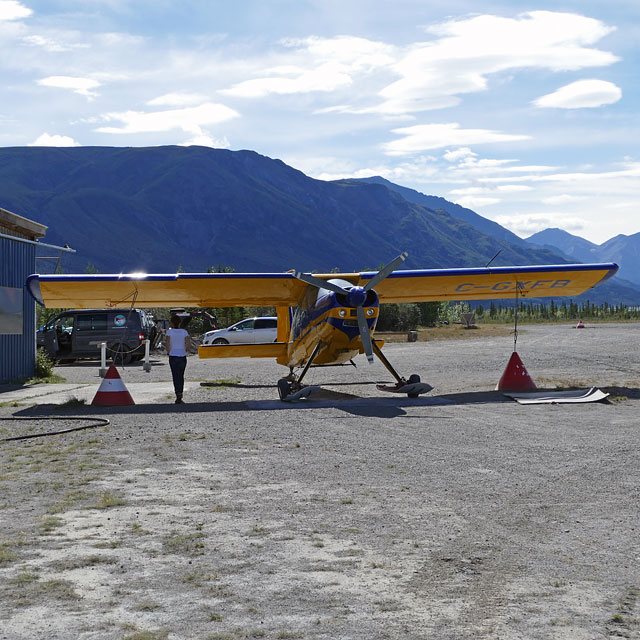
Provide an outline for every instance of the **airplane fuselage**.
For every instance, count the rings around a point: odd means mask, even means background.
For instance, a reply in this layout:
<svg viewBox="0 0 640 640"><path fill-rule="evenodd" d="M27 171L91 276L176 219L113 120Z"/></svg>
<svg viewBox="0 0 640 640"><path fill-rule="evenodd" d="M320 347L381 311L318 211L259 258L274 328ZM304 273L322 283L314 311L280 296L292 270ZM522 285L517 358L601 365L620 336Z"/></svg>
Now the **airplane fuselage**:
<svg viewBox="0 0 640 640"><path fill-rule="evenodd" d="M315 365L342 364L347 362L363 351L357 319L357 307L353 305L353 298L362 303L370 335L374 332L379 314L379 303L377 294L372 290L367 292L353 291L351 300L345 296L328 290L309 288L304 299L298 307L293 308L290 331L290 338L286 355L278 358L278 363L291 367L304 366L319 342L321 346L313 361ZM345 288L353 288L352 283L337 278L331 281Z"/></svg>

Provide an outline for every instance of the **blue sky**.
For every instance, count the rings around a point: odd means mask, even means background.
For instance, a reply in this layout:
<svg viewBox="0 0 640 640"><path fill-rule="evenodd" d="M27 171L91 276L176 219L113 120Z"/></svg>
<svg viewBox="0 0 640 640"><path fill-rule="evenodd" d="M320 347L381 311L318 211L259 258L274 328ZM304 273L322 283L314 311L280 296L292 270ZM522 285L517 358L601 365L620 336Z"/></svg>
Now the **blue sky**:
<svg viewBox="0 0 640 640"><path fill-rule="evenodd" d="M392 181L466 206L525 237L546 227L559 227L600 244L614 235L640 232L639 83L640 3L636 0L475 1L471 0L236 0L0 0L2 94L0 104L0 145L135 146L199 144L232 149L250 149L285 162L319 179L381 175Z"/></svg>

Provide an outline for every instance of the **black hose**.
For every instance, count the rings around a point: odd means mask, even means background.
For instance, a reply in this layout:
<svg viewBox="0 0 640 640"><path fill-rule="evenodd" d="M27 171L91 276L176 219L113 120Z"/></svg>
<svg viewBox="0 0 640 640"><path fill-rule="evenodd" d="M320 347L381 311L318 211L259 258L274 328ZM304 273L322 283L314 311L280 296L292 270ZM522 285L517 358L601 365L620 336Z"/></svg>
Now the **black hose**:
<svg viewBox="0 0 640 640"><path fill-rule="evenodd" d="M41 420L46 420L50 421L57 420L63 420L67 421L78 420L93 420L92 424L57 431L23 435L0 439L1 442L5 442L22 440L63 434L102 426L106 426L110 424L110 420L102 418L82 417L18 417L17 416L0 418L0 421Z"/></svg>

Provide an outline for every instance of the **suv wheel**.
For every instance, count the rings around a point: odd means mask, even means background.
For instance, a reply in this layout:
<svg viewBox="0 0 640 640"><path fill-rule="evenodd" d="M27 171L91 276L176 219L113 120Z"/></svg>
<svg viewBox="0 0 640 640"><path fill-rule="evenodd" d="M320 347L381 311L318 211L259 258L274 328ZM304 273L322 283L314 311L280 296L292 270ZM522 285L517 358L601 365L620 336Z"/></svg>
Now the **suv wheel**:
<svg viewBox="0 0 640 640"><path fill-rule="evenodd" d="M115 344L110 347L111 353L111 357L113 364L118 365L124 365L130 363L132 359L132 354L129 346L125 344Z"/></svg>

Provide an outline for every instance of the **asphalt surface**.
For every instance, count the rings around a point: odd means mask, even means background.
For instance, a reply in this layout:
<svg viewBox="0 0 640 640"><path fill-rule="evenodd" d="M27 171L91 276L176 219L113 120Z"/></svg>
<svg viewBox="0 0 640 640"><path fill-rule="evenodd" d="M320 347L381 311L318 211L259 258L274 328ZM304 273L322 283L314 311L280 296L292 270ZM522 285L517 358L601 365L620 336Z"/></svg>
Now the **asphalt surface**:
<svg viewBox="0 0 640 640"><path fill-rule="evenodd" d="M65 424L65 417L107 417L111 425L48 439L2 444L2 549L13 550L0 559L0 639L37 638L321 638L378 639L539 638L640 638L639 437L640 377L639 324L588 325L580 331L568 325L541 325L522 328L516 349L539 389L599 387L611 395L605 403L521 406L494 390L513 349L513 337L483 338L481 328L469 340L387 345L384 352L404 376L417 373L435 389L417 400L381 393L374 384L392 380L380 363L310 370L307 382L320 390L296 406L278 401L275 381L287 371L267 360L188 360L186 405L173 405L167 358L155 357L150 374L137 364L118 369L137 404L126 407L59 406L63 398L94 395L100 384L97 362L57 367L71 387L44 394L33 388L0 390L0 416L28 419L1 423L3 437L51 429ZM68 601L43 587L63 580ZM102 493L120 498L107 505L95 503ZM57 521L53 532L41 533L52 513ZM27 592L18 600L17 584Z"/></svg>

